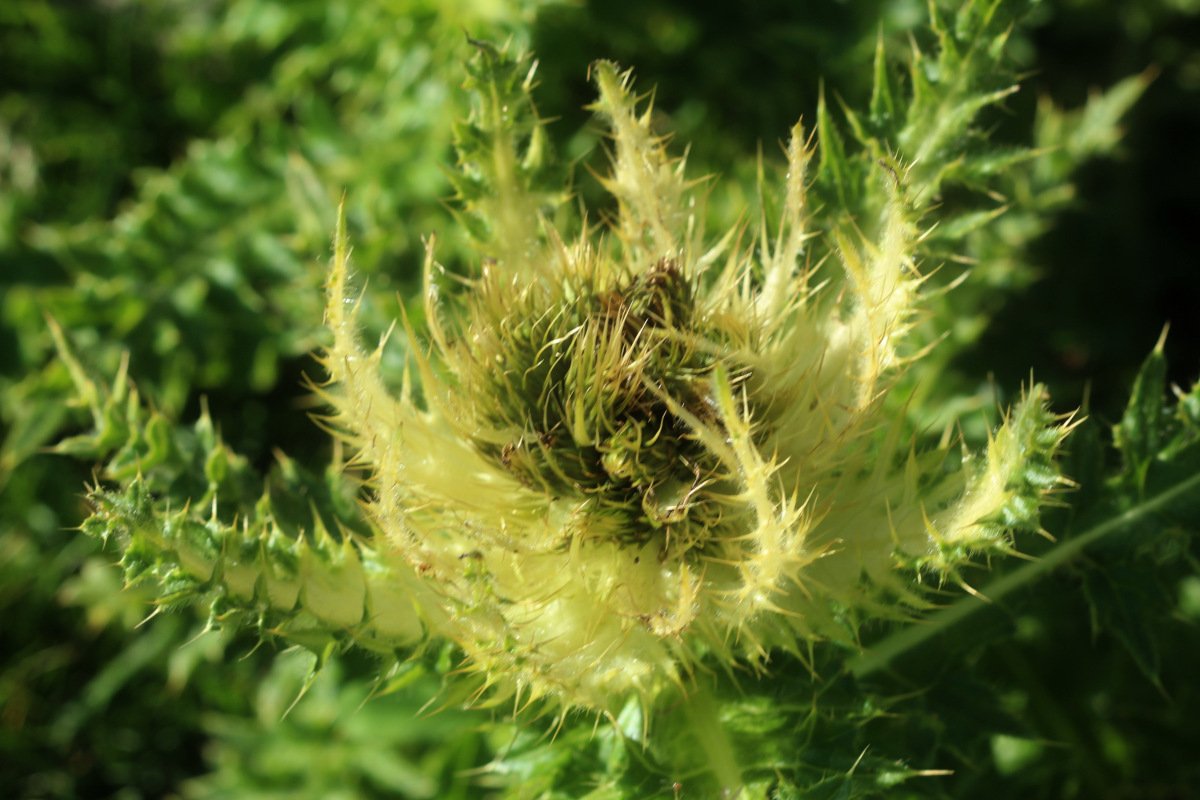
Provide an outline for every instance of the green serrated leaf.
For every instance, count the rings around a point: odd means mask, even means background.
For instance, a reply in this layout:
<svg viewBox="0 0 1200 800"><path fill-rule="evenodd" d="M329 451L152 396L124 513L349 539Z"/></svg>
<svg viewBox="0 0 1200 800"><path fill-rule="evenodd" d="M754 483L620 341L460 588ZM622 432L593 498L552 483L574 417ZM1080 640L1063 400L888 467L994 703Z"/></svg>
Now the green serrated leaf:
<svg viewBox="0 0 1200 800"><path fill-rule="evenodd" d="M1152 460L1159 451L1164 441L1168 418L1164 397L1166 378L1166 362L1163 350L1163 340L1144 362L1134 382L1132 392L1123 417L1113 432L1114 443L1125 460L1126 470L1139 490L1143 489Z"/></svg>

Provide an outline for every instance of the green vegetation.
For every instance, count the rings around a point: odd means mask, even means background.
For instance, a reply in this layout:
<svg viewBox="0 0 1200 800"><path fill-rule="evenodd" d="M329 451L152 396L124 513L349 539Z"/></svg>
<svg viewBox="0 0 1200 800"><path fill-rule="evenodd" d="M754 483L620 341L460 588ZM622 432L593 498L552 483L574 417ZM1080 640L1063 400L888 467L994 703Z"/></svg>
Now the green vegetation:
<svg viewBox="0 0 1200 800"><path fill-rule="evenodd" d="M971 2L760 3L708 12L687 3L387 2L24 3L0 11L0 779L14 797L716 797L737 785L744 797L1187 797L1198 789L1195 666L1200 660L1200 335L1192 312L1200 298L1186 209L1197 207L1200 70L1195 3ZM549 617L536 590L564 573L592 576ZM808 429L801 399L851 419L834 438ZM814 387L804 358L831 359L842 341L854 356ZM621 602L593 593L600 580L629 589ZM454 482L484 469L493 477L466 492ZM571 548L612 558L595 569ZM501 557L513 545L541 566Z"/></svg>

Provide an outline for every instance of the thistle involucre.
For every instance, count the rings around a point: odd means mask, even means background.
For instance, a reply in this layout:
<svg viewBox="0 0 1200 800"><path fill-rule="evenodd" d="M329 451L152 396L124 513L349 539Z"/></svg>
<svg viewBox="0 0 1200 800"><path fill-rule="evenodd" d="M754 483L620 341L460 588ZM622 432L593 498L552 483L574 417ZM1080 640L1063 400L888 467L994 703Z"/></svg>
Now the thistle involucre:
<svg viewBox="0 0 1200 800"><path fill-rule="evenodd" d="M871 242L860 235L821 231L824 261L815 269L808 249L817 233L805 196L812 151L799 126L792 131L781 216L751 236L704 236L696 192L629 90L629 77L605 62L593 66L598 112L612 129L613 168L604 185L618 203L611 225L567 239L557 234L525 176L538 153L540 128L520 129L503 95L502 55L485 50L474 74L483 94L476 145L482 155L469 205L483 219L486 258L459 297L439 299L432 242L425 267L429 351L413 356L422 399L389 393L378 372L379 353L361 350L347 289L347 244L340 230L327 309L336 342L325 355L332 420L371 475L370 513L381 534L373 550L392 567L387 580L411 597L428 633L457 642L489 695L613 713L633 697L646 703L671 685L685 686L697 664L706 660L765 668L773 650L799 651L811 638L851 638L854 618L863 614L895 614L922 601L909 587L922 571L953 577L955 566L974 554L1008 550L1013 529L1034 524L1038 496L1059 481L1049 461L1063 434L1033 389L994 434L986 452L947 470L945 450L915 455L887 393L919 350L907 340L919 310L923 279L912 256L919 234L903 196L904 175L889 166L878 170L888 198Z"/></svg>

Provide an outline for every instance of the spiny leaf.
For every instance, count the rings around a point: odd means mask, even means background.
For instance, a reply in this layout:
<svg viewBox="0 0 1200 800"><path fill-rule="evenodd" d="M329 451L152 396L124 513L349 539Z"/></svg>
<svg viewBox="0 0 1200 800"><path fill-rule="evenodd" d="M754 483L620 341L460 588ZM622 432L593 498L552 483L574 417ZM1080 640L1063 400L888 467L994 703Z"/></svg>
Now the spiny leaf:
<svg viewBox="0 0 1200 800"><path fill-rule="evenodd" d="M1129 538L1120 539L1122 534L1136 533L1145 546L1169 536L1171 529L1163 520L1191 518L1200 508L1200 440L1189 410L1200 392L1200 382L1171 410L1164 403L1162 378L1165 368L1160 342L1146 362L1133 390L1125 421L1114 429L1114 439L1123 456L1123 467L1110 477L1103 493L1092 490L1090 507L1076 512L1090 526L1073 531L1036 558L981 587L977 596L965 597L931 615L921 626L899 630L879 641L850 663L849 670L859 678L880 671L895 659L987 607L1001 602L1005 597L1080 557L1086 550L1115 549L1130 551ZM1113 623L1120 638L1152 681L1157 679L1157 660L1153 644L1140 629L1145 620L1144 611L1129 611L1126 603L1137 603L1113 588L1112 579L1101 575L1093 579L1090 590L1097 600L1096 619Z"/></svg>

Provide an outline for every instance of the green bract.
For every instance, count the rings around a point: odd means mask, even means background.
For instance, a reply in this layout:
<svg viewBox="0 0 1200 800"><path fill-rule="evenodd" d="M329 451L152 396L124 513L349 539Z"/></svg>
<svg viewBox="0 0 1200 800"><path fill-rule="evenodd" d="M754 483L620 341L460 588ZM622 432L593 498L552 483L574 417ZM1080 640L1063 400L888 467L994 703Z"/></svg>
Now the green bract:
<svg viewBox="0 0 1200 800"><path fill-rule="evenodd" d="M530 69L485 45L473 66L472 80L481 98L473 128L460 135L465 207L484 251L483 267L459 294L443 299L431 241L426 262L426 314L431 350L414 356L422 400L408 387L395 397L378 371L383 345L370 354L358 344L353 300L347 297L348 243L338 231L326 316L335 340L322 359L331 380L320 392L333 408L329 421L370 474L368 512L379 533L371 548L430 633L456 642L482 677L480 695L614 714L632 698L646 705L709 661L767 669L772 650L802 651L812 638L851 639L860 614L898 616L923 602L910 588L922 571L956 580L955 568L974 555L1010 551L1012 530L1035 527L1038 501L1061 481L1051 460L1067 429L1046 411L1044 391L1034 386L993 435L985 453L914 452L890 391L923 350L911 337L926 283L914 256L920 235L901 164L882 161L877 174L886 198L871 237L840 225L823 225L805 196L814 150L799 124L792 131L779 219L754 230L703 231L701 192L651 128L651 112L632 95L630 75L603 61L591 69L599 94L595 108L610 128L614 144L612 171L603 183L617 202L611 222L568 237L550 219L556 203L533 179L549 163L528 98ZM358 623L376 633L390 623L369 614Z"/></svg>

